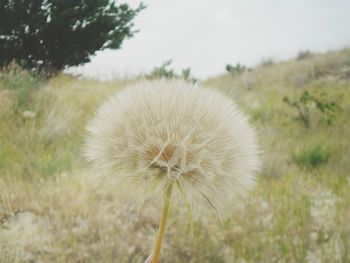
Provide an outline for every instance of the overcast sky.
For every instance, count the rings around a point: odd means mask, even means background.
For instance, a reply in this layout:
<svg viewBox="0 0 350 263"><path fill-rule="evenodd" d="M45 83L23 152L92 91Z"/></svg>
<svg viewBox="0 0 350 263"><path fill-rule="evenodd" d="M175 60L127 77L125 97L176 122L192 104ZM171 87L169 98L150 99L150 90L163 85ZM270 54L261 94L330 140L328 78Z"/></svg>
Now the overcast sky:
<svg viewBox="0 0 350 263"><path fill-rule="evenodd" d="M182 68L190 67L196 77L204 78L223 73L227 63L234 64L238 62L252 67L266 58L272 58L276 60L283 60L295 56L299 50L309 49L313 51L321 52L350 46L350 0L143 0L147 7L135 18L135 28L141 30L134 37L125 41L120 50L106 50L98 53L89 63L77 70L87 76L103 79L107 79L146 72L159 65L166 60L173 59L173 67L178 70ZM140 1L132 0L123 0L133 6L137 6Z"/></svg>

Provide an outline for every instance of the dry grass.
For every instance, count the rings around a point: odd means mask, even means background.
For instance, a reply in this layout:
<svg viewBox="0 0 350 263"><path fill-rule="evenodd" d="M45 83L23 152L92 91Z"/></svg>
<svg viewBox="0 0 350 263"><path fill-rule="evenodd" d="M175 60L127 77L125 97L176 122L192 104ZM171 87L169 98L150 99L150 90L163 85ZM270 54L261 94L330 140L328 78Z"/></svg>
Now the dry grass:
<svg viewBox="0 0 350 263"><path fill-rule="evenodd" d="M245 204L233 207L230 217L221 223L212 211L205 211L195 216L194 237L191 236L187 218L174 211L166 236L162 263L199 262L350 262L350 162L349 158L350 150L350 119L350 52L346 50L300 60L286 62L254 69L237 76L227 75L205 81L205 85L212 86L237 99L238 103L250 113L259 130L259 136L264 152L264 169L260 177L258 188ZM124 82L102 83L74 79L66 76L59 76L36 89L37 82L29 82L32 87L27 93L22 90L28 85L27 76L14 75L16 82L3 72L0 79L0 262L142 262L149 254L157 228L159 212L151 200L140 208L133 205L135 194L131 189L124 189L125 193L116 193L110 181L96 187L93 176L89 173L80 157L83 129L95 108L106 97L123 86ZM315 94L326 93L327 100L335 101L341 109L337 114L333 125L329 126L311 107L312 126L305 128L295 117L298 113L283 102L283 96L296 98L306 90ZM296 163L295 154L303 159L301 163L309 161L308 152L320 144L326 146L329 156L326 161L314 167ZM21 114L26 110L35 113L35 118L26 118ZM20 105L17 97L22 95Z"/></svg>

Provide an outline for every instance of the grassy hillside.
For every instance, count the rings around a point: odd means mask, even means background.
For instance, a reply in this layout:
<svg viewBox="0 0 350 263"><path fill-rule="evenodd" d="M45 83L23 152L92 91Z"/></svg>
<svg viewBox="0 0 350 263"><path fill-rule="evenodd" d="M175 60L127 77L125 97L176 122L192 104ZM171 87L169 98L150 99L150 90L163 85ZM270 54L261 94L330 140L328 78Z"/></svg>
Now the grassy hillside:
<svg viewBox="0 0 350 263"><path fill-rule="evenodd" d="M270 65L264 65L241 73L224 75L202 82L207 87L217 89L235 99L252 117L252 122L258 127L260 143L262 147L264 167L259 176L259 184L249 200L232 208L232 214L221 223L213 211L206 211L195 216L194 236L190 236L190 227L185 216L178 215L176 211L170 221L162 257L162 263L199 262L350 262L350 156L350 50L344 50ZM103 83L76 79L62 74L47 82L17 68L13 68L0 73L0 262L143 262L151 250L158 223L159 213L151 201L140 208L133 206L133 191L127 196L115 191L113 184L108 183L96 186L92 175L80 155L86 122L100 103L111 94L123 88L131 80Z"/></svg>

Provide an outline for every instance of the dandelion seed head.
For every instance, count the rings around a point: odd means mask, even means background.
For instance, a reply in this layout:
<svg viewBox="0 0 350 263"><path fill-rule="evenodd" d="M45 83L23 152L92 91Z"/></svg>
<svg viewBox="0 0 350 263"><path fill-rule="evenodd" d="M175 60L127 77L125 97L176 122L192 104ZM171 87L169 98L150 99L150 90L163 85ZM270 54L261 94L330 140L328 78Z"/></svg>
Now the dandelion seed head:
<svg viewBox="0 0 350 263"><path fill-rule="evenodd" d="M119 186L125 183L130 183L134 189L140 189L155 196L162 197L167 184L174 182L174 190L173 197L174 202L184 203L193 208L206 203L221 211L229 203L234 203L237 197L251 189L255 182L255 175L260 166L258 149L255 130L248 124L248 120L236 106L232 100L213 90L205 89L197 85L178 80L157 80L155 81L142 81L132 85L108 99L98 110L95 116L87 126L88 135L86 140L85 153L87 160L91 162L100 177L113 176Z"/></svg>

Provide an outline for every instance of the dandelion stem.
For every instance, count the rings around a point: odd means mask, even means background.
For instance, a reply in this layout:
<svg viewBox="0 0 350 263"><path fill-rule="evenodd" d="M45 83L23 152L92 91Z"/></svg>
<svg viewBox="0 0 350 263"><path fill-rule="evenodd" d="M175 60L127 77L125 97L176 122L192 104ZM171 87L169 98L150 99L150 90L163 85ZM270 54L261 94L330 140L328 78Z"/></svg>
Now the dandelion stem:
<svg viewBox="0 0 350 263"><path fill-rule="evenodd" d="M165 193L164 200L160 222L156 240L155 242L152 259L151 263L158 263L159 261L161 247L164 235L167 220L170 206L170 202L172 190L173 183L170 183L167 188Z"/></svg>

